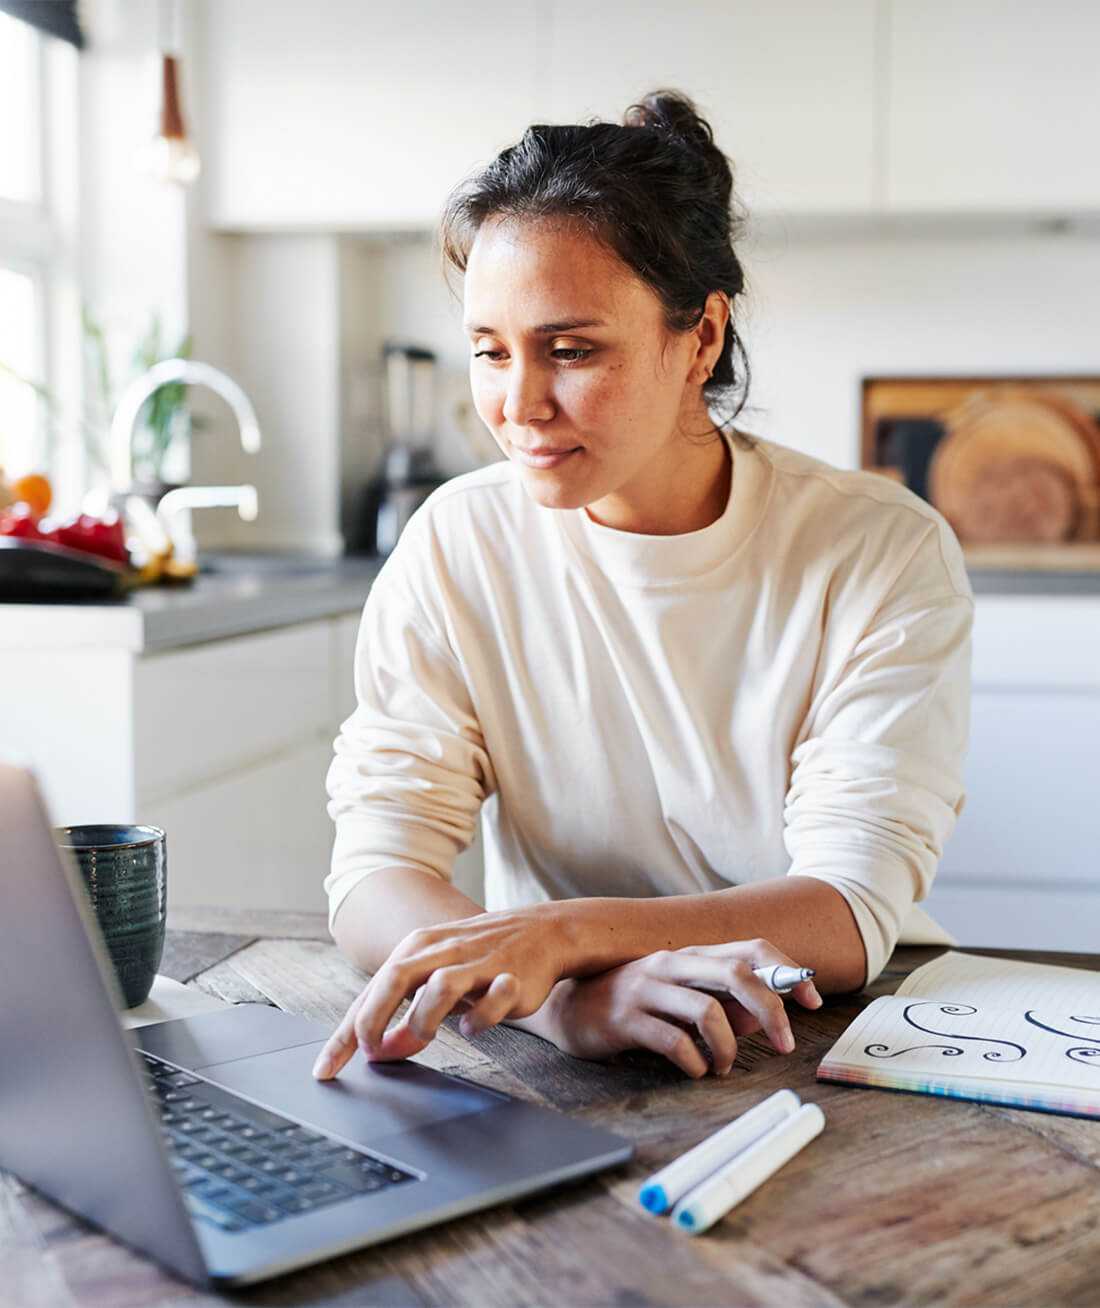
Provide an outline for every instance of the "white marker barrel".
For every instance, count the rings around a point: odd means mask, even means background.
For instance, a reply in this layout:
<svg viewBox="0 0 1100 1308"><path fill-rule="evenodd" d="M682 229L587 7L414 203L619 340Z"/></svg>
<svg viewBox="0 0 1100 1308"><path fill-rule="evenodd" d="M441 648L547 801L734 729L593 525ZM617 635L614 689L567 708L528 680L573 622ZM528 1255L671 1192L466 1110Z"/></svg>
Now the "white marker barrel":
<svg viewBox="0 0 1100 1308"><path fill-rule="evenodd" d="M675 1207L671 1218L682 1228L693 1234L702 1233L759 1187L822 1131L826 1120L820 1106L809 1104L803 1106L795 1115L781 1122L743 1153L687 1194Z"/></svg>
<svg viewBox="0 0 1100 1308"><path fill-rule="evenodd" d="M666 1212L686 1193L766 1134L774 1127L796 1114L801 1106L800 1098L791 1089L783 1089L776 1092L649 1178L639 1191L639 1201L646 1210L659 1214Z"/></svg>

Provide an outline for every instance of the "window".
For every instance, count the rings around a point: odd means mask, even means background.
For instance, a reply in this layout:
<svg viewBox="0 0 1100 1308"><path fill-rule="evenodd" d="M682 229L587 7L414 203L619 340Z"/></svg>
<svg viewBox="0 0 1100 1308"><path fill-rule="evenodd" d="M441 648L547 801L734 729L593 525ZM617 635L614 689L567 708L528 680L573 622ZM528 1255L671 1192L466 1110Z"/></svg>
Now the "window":
<svg viewBox="0 0 1100 1308"><path fill-rule="evenodd" d="M6 370L10 369L23 378L33 378L41 375L41 360L36 346L41 334L41 308L38 290L33 274L0 265L0 363L4 368L0 375L0 464L13 476L43 465L42 436L38 401L34 391Z"/></svg>
<svg viewBox="0 0 1100 1308"><path fill-rule="evenodd" d="M63 464L71 464L74 483L78 472L65 443L74 440L57 419L62 408L72 413L72 399L79 391L79 353L72 348L76 302L76 130L77 54L73 48L0 11L0 347L0 465L10 477L37 470L65 476ZM42 398L47 391L52 398L49 407Z"/></svg>
<svg viewBox="0 0 1100 1308"><path fill-rule="evenodd" d="M0 12L0 121L6 125L0 136L0 196L9 201L35 203L41 200L40 153L37 146L40 135L39 109L40 101L40 36L30 27Z"/></svg>

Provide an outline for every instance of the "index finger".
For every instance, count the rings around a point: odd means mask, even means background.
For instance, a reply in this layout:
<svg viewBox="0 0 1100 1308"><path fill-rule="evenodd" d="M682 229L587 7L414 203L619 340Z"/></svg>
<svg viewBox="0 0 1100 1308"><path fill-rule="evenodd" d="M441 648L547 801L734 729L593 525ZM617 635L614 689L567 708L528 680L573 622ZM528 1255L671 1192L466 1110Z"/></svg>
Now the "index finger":
<svg viewBox="0 0 1100 1308"><path fill-rule="evenodd" d="M328 1079L336 1075L347 1062L357 1047L354 1027L355 1019L366 999L370 984L359 994L348 1009L345 1015L319 1053L312 1070L313 1076L318 1079Z"/></svg>
<svg viewBox="0 0 1100 1308"><path fill-rule="evenodd" d="M353 1018L352 1039L365 1047L368 1053L377 1053L381 1048L390 1022L403 1000L414 997L434 972L445 965L444 959L429 963L425 960L409 959L395 960L391 955L375 975L364 996L364 1002Z"/></svg>

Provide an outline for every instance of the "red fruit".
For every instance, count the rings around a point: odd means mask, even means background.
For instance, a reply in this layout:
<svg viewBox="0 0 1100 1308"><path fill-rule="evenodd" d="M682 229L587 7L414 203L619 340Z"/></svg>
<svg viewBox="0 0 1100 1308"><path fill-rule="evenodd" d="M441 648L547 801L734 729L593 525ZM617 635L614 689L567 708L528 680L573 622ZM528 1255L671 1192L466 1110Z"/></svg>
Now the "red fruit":
<svg viewBox="0 0 1100 1308"><path fill-rule="evenodd" d="M19 502L0 513L0 535L31 540L48 539L39 529L37 516L27 504Z"/></svg>
<svg viewBox="0 0 1100 1308"><path fill-rule="evenodd" d="M85 513L58 525L50 533L50 538L61 545L111 559L119 563L128 564L129 558L125 543L124 528L117 514L112 513L102 520Z"/></svg>

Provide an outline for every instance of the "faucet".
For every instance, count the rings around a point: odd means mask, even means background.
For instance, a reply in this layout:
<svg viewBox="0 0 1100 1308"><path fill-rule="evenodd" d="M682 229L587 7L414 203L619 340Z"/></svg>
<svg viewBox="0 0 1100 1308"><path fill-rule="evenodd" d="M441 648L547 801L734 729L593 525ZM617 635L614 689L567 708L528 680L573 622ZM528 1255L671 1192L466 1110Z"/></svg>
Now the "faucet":
<svg viewBox="0 0 1100 1308"><path fill-rule="evenodd" d="M116 493L124 495L131 491L133 478L132 455L133 430L141 410L147 399L165 384L179 382L204 385L224 398L233 411L238 423L242 448L247 452L256 453L261 447L260 431L253 407L241 387L230 378L210 365L181 358L174 358L156 364L127 387L118 404L111 423L109 441L113 483Z"/></svg>
<svg viewBox="0 0 1100 1308"><path fill-rule="evenodd" d="M236 507L242 521L254 521L258 514L258 492L252 484L228 487L210 486L182 487L167 492L158 503L155 515L173 548L173 558L178 565L189 569L195 566L196 543L189 526L190 510L195 508L218 507Z"/></svg>
<svg viewBox="0 0 1100 1308"><path fill-rule="evenodd" d="M228 487L203 486L178 488L163 495L154 512L141 512L132 491L133 472L132 459L133 430L144 403L163 385L178 382L204 385L224 398L237 418L242 448L252 454L262 447L259 427L251 401L236 382L209 364L176 358L157 363L125 389L112 419L109 440L112 478L116 498L123 500L143 528L146 540L159 549L171 541L177 560L193 567L195 544L186 510L203 507L236 506L242 520L254 521L258 512L258 495L255 485Z"/></svg>

